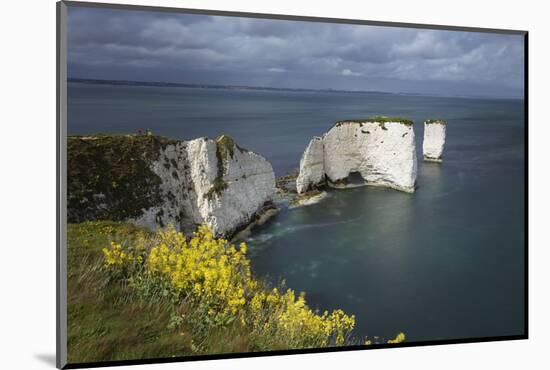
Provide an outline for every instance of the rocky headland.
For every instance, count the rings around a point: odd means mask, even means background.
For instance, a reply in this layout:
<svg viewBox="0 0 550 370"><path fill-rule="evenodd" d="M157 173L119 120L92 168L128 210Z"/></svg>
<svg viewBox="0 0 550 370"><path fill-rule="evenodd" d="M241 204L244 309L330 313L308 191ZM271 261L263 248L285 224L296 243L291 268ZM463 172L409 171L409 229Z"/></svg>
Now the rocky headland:
<svg viewBox="0 0 550 370"><path fill-rule="evenodd" d="M276 180L271 164L260 155L240 147L231 137L223 135L216 139L175 140L153 135L113 135L69 136L67 149L68 165L68 221L73 223L94 220L128 221L153 229L173 224L177 229L187 233L194 231L198 225L208 225L217 237L231 238L236 235L247 235L254 225L264 223L277 212L277 205L293 207L317 203L327 196L327 188L347 188L366 185L386 187L411 193L416 190L417 162L413 124L411 120L381 116L339 121L323 135L310 140L301 158L299 169ZM445 138L446 121L441 120L426 120L423 147L424 160L441 162Z"/></svg>
<svg viewBox="0 0 550 370"><path fill-rule="evenodd" d="M239 146L228 136L222 135L216 140L202 138L186 141L146 135L97 135L93 136L70 136L68 140L68 222L79 222L90 220L124 220L153 229L173 224L179 230L189 233L201 224L208 225L216 236L230 237L239 231L248 227L256 221L265 221L265 217L274 213L276 209L272 201L276 186L272 165L263 157Z"/></svg>

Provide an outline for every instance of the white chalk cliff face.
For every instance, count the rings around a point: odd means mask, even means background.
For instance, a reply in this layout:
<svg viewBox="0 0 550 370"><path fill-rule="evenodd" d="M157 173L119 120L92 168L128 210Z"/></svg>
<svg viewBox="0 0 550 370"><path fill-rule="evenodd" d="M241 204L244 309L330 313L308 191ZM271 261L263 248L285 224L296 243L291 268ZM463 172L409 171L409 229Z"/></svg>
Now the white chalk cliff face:
<svg viewBox="0 0 550 370"><path fill-rule="evenodd" d="M337 122L320 140L313 139L303 156L300 166L300 172L297 183L297 192L302 193L319 184L326 178L328 185L340 188L362 185L384 186L407 192L414 192L417 173L417 163L414 132L412 122L398 119L393 120L385 117L381 119L369 119ZM360 184L349 184L348 177L357 172L363 180ZM319 152L323 153L321 164ZM324 171L324 176L320 176L320 171Z"/></svg>
<svg viewBox="0 0 550 370"><path fill-rule="evenodd" d="M320 184L325 181L324 158L323 142L321 137L314 137L308 145L302 156L300 163L300 171L296 180L296 184L298 193L302 193L305 192L313 186Z"/></svg>
<svg viewBox="0 0 550 370"><path fill-rule="evenodd" d="M265 159L257 154L238 147L230 137L223 136L216 141L203 138L167 145L157 160L151 163L151 170L160 177L163 203L143 211L143 215L134 221L138 224L149 227L161 226L176 222L175 226L186 232L192 231L200 224L208 225L216 236L229 236L239 229L247 225L268 208L275 190L275 176L271 164Z"/></svg>
<svg viewBox="0 0 550 370"><path fill-rule="evenodd" d="M429 120L424 123L423 157L425 161L442 162L442 157L445 143L446 133L446 121L440 120Z"/></svg>

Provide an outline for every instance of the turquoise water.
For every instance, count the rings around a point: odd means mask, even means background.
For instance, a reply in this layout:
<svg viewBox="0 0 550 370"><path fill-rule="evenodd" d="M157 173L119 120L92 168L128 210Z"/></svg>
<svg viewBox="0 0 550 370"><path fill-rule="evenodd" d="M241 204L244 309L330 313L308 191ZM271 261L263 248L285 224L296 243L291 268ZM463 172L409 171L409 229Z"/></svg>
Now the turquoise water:
<svg viewBox="0 0 550 370"><path fill-rule="evenodd" d="M276 282L284 279L290 288L306 292L310 305L322 309L341 308L357 317L357 335L388 338L403 330L411 341L434 340L524 334L524 152L523 101L432 97L361 93L266 91L98 85L69 83L68 98L68 133L129 132L150 128L154 133L182 139L230 134L240 145L264 155L273 165L278 176L298 167L301 155L311 136L323 134L336 120L380 114L409 117L414 120L418 154L420 159L424 119L437 117L449 120L443 165L419 162L418 188L415 194L370 187L333 191L319 204L290 210L285 208L267 224L255 230L249 241L253 270L258 275Z"/></svg>

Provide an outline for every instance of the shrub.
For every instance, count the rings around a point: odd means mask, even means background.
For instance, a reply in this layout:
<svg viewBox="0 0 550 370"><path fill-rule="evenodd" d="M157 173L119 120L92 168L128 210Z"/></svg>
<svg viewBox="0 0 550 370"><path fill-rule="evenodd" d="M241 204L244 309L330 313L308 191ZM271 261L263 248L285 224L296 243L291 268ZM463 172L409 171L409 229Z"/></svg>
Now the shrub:
<svg viewBox="0 0 550 370"><path fill-rule="evenodd" d="M398 333L396 337L393 339L388 340L387 344L388 343L391 344L395 344L404 342L406 338L404 333L400 332L401 333Z"/></svg>
<svg viewBox="0 0 550 370"><path fill-rule="evenodd" d="M105 268L123 275L142 294L160 294L171 297L175 303L193 304L193 315L174 318L173 325L187 322L193 326L197 332L192 334L199 336L218 327L222 327L237 323L249 333L256 350L272 350L276 348L303 348L322 347L345 344L355 324L355 317L340 310L320 314L307 306L304 292L297 295L293 290L281 287L269 289L252 276L249 261L246 256L246 243L241 243L238 249L224 239L215 239L211 231L205 226L200 226L189 240L171 226L157 232L155 237L150 239L147 246L137 248L114 243L103 249Z"/></svg>
<svg viewBox="0 0 550 370"><path fill-rule="evenodd" d="M338 120L335 124L337 127L347 123L360 123L358 124L367 123L378 123L397 122L403 124L407 126L411 126L415 123L411 120L406 118L400 117L391 117L379 115L377 116L372 116L365 118L348 119L339 121ZM380 126L384 128L386 126Z"/></svg>
<svg viewBox="0 0 550 370"><path fill-rule="evenodd" d="M221 195L224 190L228 187L227 183L223 181L222 177L217 177L214 181L214 183L212 187L202 196L206 199L207 199L211 200L214 194L219 195L217 196Z"/></svg>

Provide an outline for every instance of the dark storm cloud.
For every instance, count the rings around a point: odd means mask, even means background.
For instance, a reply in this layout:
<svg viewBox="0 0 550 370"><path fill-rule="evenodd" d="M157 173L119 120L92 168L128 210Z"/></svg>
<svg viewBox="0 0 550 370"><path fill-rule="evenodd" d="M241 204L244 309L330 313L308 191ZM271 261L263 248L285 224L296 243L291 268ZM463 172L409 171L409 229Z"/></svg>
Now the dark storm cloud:
<svg viewBox="0 0 550 370"><path fill-rule="evenodd" d="M521 96L523 89L523 44L520 36L351 25L197 15L99 9L75 7L69 9L69 73L71 77L121 79L198 83L206 83L292 87L395 91L428 93Z"/></svg>

